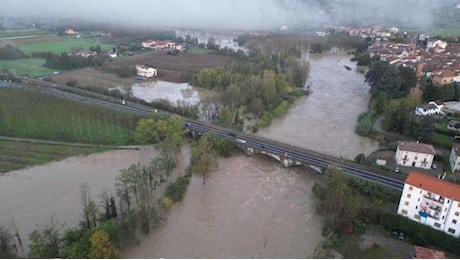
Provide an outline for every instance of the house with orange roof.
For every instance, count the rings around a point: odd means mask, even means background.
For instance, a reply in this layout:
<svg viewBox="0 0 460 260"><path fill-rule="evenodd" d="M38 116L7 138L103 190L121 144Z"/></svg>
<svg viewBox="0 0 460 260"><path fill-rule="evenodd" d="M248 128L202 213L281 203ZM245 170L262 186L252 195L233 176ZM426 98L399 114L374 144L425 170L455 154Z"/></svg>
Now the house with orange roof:
<svg viewBox="0 0 460 260"><path fill-rule="evenodd" d="M419 223L427 225L434 229L442 231L452 236L459 237L460 233L460 185L454 184L438 178L425 174L419 172L413 171L407 177L400 200L397 213Z"/></svg>
<svg viewBox="0 0 460 260"><path fill-rule="evenodd" d="M434 148L432 145L415 142L402 141L398 141L398 145L395 156L396 163L399 165L409 167L415 167L427 169L430 169L432 165L435 153L436 153Z"/></svg>

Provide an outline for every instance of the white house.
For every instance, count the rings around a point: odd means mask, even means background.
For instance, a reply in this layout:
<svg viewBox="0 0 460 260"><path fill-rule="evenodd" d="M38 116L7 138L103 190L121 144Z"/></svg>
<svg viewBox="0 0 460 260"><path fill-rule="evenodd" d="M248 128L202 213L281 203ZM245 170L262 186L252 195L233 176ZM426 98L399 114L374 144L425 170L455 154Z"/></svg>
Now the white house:
<svg viewBox="0 0 460 260"><path fill-rule="evenodd" d="M460 236L460 186L429 175L417 172L411 172L405 182L397 213L419 223L427 225L435 229L439 230L456 237Z"/></svg>
<svg viewBox="0 0 460 260"><path fill-rule="evenodd" d="M427 41L427 45L426 49L427 53L430 49L434 49L436 53L444 52L446 50L447 46L447 42L442 41L442 40L431 39Z"/></svg>
<svg viewBox="0 0 460 260"><path fill-rule="evenodd" d="M157 76L157 70L151 67L150 67L143 65L136 65L137 75L140 76L150 78L156 76Z"/></svg>
<svg viewBox="0 0 460 260"><path fill-rule="evenodd" d="M435 115L441 113L442 113L443 103L440 101L431 101L427 104L421 105L422 106L417 106L415 110L415 114L421 116L428 116Z"/></svg>
<svg viewBox="0 0 460 260"><path fill-rule="evenodd" d="M450 166L452 173L459 174L460 172L460 144L456 143L454 143L452 147L451 152L449 159Z"/></svg>
<svg viewBox="0 0 460 260"><path fill-rule="evenodd" d="M147 40L145 41L144 41L141 43L143 48L153 48L156 43L154 40Z"/></svg>
<svg viewBox="0 0 460 260"><path fill-rule="evenodd" d="M398 146L396 152L395 159L397 164L400 165L410 167L415 167L427 169L431 168L435 153L435 151L432 145L415 142L398 141Z"/></svg>

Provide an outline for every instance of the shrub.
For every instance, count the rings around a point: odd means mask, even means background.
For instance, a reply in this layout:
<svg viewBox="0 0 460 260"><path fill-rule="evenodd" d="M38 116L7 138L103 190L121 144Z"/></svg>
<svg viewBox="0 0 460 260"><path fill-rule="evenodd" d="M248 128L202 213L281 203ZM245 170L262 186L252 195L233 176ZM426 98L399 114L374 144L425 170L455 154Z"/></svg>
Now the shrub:
<svg viewBox="0 0 460 260"><path fill-rule="evenodd" d="M369 110L369 111L362 113L358 116L358 122L355 128L355 132L359 135L364 136L370 136L372 133L372 129L373 127L372 122L372 118L374 114L374 112L373 110Z"/></svg>
<svg viewBox="0 0 460 260"><path fill-rule="evenodd" d="M163 207L167 210L168 210L173 206L174 202L172 199L166 196L167 197L163 198L162 203L163 201Z"/></svg>
<svg viewBox="0 0 460 260"><path fill-rule="evenodd" d="M79 83L76 79L71 79L66 82L66 86L69 86L74 87L80 84Z"/></svg>
<svg viewBox="0 0 460 260"><path fill-rule="evenodd" d="M185 193L189 184L190 180L189 176L180 176L176 181L176 182L169 185L166 192L166 195L175 202L179 202L182 201Z"/></svg>

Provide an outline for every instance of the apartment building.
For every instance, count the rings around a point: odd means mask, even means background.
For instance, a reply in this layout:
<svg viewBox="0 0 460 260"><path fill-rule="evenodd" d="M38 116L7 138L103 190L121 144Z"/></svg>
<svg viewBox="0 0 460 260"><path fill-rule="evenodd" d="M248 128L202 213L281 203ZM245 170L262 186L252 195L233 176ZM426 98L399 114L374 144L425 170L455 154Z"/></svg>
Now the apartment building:
<svg viewBox="0 0 460 260"><path fill-rule="evenodd" d="M419 223L427 225L435 229L439 230L456 237L460 237L460 185L454 184L438 178L425 174L414 171L409 174L405 182L404 188L401 197L397 213Z"/></svg>

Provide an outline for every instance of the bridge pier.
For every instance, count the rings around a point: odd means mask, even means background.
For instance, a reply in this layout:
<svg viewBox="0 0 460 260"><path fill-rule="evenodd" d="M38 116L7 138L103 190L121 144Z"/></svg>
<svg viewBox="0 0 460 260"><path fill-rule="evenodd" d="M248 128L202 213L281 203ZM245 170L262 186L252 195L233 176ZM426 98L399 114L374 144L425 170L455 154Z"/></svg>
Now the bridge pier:
<svg viewBox="0 0 460 260"><path fill-rule="evenodd" d="M294 165L298 165L296 164L298 163L290 158L285 158L281 159L281 161L282 165L286 168L290 167Z"/></svg>
<svg viewBox="0 0 460 260"><path fill-rule="evenodd" d="M240 145L236 145L241 149L242 149L244 153L248 156L250 156L254 155L256 151L255 152L254 148L242 146Z"/></svg>

